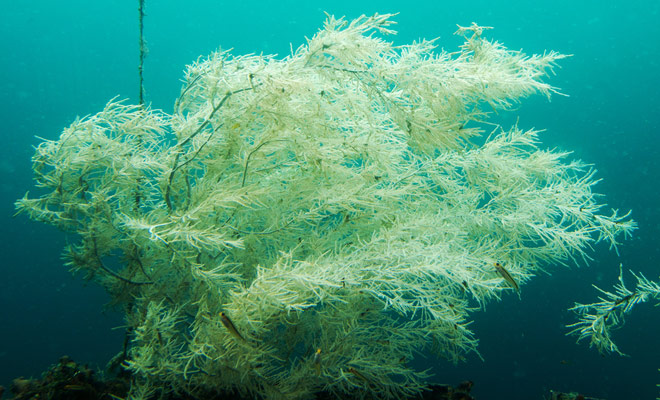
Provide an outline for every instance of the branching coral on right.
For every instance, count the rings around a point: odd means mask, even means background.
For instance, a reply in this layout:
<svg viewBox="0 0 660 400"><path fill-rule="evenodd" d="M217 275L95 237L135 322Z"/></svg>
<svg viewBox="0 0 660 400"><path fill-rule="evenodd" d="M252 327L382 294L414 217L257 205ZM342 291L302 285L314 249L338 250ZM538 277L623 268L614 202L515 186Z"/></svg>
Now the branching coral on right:
<svg viewBox="0 0 660 400"><path fill-rule="evenodd" d="M568 311L572 311L578 316L578 321L567 326L572 330L567 334L578 336L578 342L588 339L590 347L594 347L602 354L616 353L620 355L625 355L619 348L612 337L612 331L622 327L625 321L625 316L630 313L635 305L652 300L660 301L660 283L646 278L643 274L631 272L636 281L634 288L627 287L623 278L623 270L620 265L619 283L614 286L612 291L606 291L597 286L593 286L602 294L598 298L598 302L586 304L577 303Z"/></svg>
<svg viewBox="0 0 660 400"><path fill-rule="evenodd" d="M576 313L579 321L567 326L572 329L569 334L578 336L578 341L589 340L590 347L594 347L602 354L614 353L624 355L613 340L611 334L613 330L621 326L625 319L625 315L631 311L635 305L652 300L660 301L660 285L654 281L648 279L642 274L631 273L636 280L635 287L631 289L626 286L623 277L622 269L619 275L619 283L615 285L611 293L593 285L602 294L598 302L587 304L576 303L570 310Z"/></svg>
<svg viewBox="0 0 660 400"><path fill-rule="evenodd" d="M376 15L349 21L329 16L322 30L285 58L217 52L189 66L172 115L112 100L100 114L76 120L58 139L40 143L32 162L38 189L17 202L19 211L72 234L64 253L68 266L103 285L125 313L132 340L125 364L134 374L132 398L144 398L160 391L204 395L223 388L270 398L307 398L317 391L395 398L423 391L428 374L409 363L422 351L457 360L476 350L477 340L469 328L469 312L508 291L520 289L540 269L585 258L592 243L604 240L615 246L619 237L631 234L636 225L624 214L603 210L593 191L595 171L587 164L569 159L569 154L540 148L536 130L497 129L484 139L482 129L492 110L504 111L528 94L550 95L556 89L541 80L561 56L553 52L529 57L483 37L484 28L475 25L458 29L466 43L454 54L438 50L432 40L397 47L381 37L391 32L391 15Z"/></svg>

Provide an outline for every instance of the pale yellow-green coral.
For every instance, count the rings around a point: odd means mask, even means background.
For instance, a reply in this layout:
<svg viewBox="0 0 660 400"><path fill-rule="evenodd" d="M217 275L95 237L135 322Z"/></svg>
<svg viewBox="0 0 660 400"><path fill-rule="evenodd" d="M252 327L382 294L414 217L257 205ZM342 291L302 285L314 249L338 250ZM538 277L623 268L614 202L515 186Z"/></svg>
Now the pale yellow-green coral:
<svg viewBox="0 0 660 400"><path fill-rule="evenodd" d="M476 26L458 29L466 42L456 53L438 52L432 40L397 47L379 36L390 33L391 15L375 15L350 21L329 17L321 31L286 58L218 52L189 66L172 115L112 100L99 114L75 121L58 140L40 143L33 160L39 195L21 198L16 206L31 217L73 233L77 242L64 249L68 265L103 284L125 312L132 339L126 366L134 373L132 398L144 398L161 390L202 394L225 388L270 398L304 398L319 390L396 398L423 390L428 372L415 370L409 362L422 350L455 360L476 349L477 342L469 328L468 312L511 288L494 266L497 261L521 287L539 269L585 257L590 244L605 239L615 246L618 235L631 233L635 226L625 215L603 214L592 190L594 170L580 162L567 160L567 154L539 149L536 131L494 129L487 139L480 136L490 110L504 110L524 96L536 93L548 95L555 89L540 80L561 54L526 56L483 38L483 28Z"/></svg>
<svg viewBox="0 0 660 400"><path fill-rule="evenodd" d="M569 311L573 311L578 316L578 321L567 326L572 329L568 334L578 336L578 342L588 340L590 347L595 348L602 354L616 353L620 355L625 355L619 348L612 336L612 331L624 325L626 315L631 312L635 305L652 300L660 301L660 283L648 279L642 274L630 273L636 279L635 288L629 288L624 282L622 265L620 266L619 283L614 286L612 291L606 291L594 285L595 289L602 295L598 297L598 302L587 304L576 303Z"/></svg>
<svg viewBox="0 0 660 400"><path fill-rule="evenodd" d="M590 347L595 347L601 354L616 353L624 356L612 338L612 331L622 325L625 317L633 308L637 304L652 300L660 300L660 284L650 280L641 274L631 273L637 282L632 290L625 285L622 268L620 267L619 282L611 293L593 285L602 294L598 302L587 304L576 303L570 310L577 314L579 321L568 326L571 330L569 334L578 336L578 341L589 340Z"/></svg>

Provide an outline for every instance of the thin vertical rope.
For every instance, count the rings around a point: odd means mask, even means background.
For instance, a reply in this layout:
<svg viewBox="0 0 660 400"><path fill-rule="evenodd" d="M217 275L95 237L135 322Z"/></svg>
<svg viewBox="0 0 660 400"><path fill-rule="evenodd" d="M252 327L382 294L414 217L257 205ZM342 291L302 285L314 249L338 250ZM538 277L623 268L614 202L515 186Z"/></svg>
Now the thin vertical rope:
<svg viewBox="0 0 660 400"><path fill-rule="evenodd" d="M144 26L143 22L144 14L144 0L139 0L139 4L138 8L139 14L139 65L138 69L139 73L139 104L142 105L144 104L144 97L143 74L143 68L145 53L146 49L143 34L143 30Z"/></svg>

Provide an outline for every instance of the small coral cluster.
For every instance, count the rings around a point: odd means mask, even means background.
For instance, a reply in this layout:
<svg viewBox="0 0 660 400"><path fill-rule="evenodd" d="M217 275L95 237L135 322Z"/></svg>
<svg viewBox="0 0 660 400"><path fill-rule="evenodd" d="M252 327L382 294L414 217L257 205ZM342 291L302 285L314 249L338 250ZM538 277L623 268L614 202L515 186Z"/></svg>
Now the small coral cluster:
<svg viewBox="0 0 660 400"><path fill-rule="evenodd" d="M31 400L35 399L58 400L85 400L108 399L121 399L117 394L124 395L127 391L127 384L122 380L105 380L101 377L96 377L93 371L86 366L80 365L67 356L62 356L58 363L52 366L43 375L42 379L32 379L18 378L14 379L10 387L11 394L13 395L12 400ZM0 385L0 399L4 388Z"/></svg>

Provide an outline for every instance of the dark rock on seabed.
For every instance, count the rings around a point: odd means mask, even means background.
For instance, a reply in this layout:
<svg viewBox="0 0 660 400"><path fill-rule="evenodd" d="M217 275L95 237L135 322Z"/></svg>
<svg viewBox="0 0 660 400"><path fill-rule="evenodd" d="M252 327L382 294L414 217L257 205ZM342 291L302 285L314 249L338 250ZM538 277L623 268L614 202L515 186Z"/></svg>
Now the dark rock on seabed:
<svg viewBox="0 0 660 400"><path fill-rule="evenodd" d="M38 379L27 379L22 377L14 379L9 388L11 393L9 400L126 400L131 376L122 368L111 376L102 376L86 366L77 363L67 356L62 356L58 363L54 365ZM417 396L409 398L417 400L475 400L470 394L474 382L466 381L455 386L440 384L430 385L428 390ZM199 397L195 397L184 395L169 394L162 396L157 396L157 400L245 400L235 393L210 393ZM551 392L544 400L601 400L574 393ZM316 400L337 400L336 395L323 392L316 394ZM365 398L363 392L359 395L342 397L346 400ZM3 398L4 387L0 386L0 400ZM370 399L367 395L366 399L378 400L377 396Z"/></svg>

